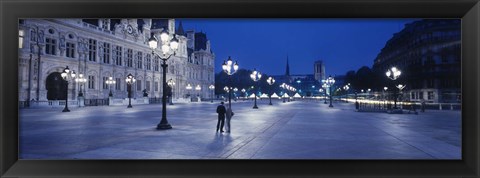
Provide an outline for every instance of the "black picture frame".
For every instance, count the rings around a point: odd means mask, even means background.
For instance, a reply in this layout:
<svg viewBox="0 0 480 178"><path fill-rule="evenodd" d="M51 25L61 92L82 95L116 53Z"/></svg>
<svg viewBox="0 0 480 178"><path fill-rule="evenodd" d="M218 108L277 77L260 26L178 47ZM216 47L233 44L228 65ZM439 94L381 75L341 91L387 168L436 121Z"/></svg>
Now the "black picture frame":
<svg viewBox="0 0 480 178"><path fill-rule="evenodd" d="M137 1L131 0L121 1L99 0L40 0L36 1L26 0L9 1L3 0L0 3L1 32L0 51L0 115L0 177L86 177L115 176L196 177L243 177L247 176L258 177L361 177L476 177L480 176L479 141L479 110L480 28L480 0L336 0L302 0L298 1L290 0L203 0L199 1L189 0L147 0ZM313 160L54 160L18 160L18 84L18 18L97 18L99 17L118 18L126 17L131 18L155 17L162 18L274 18L462 18L462 160Z"/></svg>

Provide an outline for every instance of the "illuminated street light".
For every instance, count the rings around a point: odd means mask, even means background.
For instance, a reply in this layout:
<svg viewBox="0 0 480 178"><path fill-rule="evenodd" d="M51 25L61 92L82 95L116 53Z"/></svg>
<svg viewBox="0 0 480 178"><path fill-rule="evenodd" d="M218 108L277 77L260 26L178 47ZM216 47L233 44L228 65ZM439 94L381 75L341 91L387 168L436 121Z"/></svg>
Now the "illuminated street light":
<svg viewBox="0 0 480 178"><path fill-rule="evenodd" d="M70 70L67 65L66 67L61 74L61 76L65 82L66 86L65 91L65 106L62 112L70 112L70 110L68 108L68 89L69 81L75 79L76 75L75 71L70 71Z"/></svg>
<svg viewBox="0 0 480 178"><path fill-rule="evenodd" d="M254 70L250 75L251 79L255 82L259 81L260 80L262 76L261 73L256 71L256 69L254 69ZM255 96L253 109L258 109L257 102L256 103L257 95L257 91L259 90L255 91Z"/></svg>
<svg viewBox="0 0 480 178"><path fill-rule="evenodd" d="M275 83L275 79L271 77L270 76L267 80L267 82L270 86L270 91L272 87L271 86ZM269 105L272 105L272 103L271 99L272 93L270 93L269 97L270 103L269 101Z"/></svg>
<svg viewBox="0 0 480 178"><path fill-rule="evenodd" d="M166 129L170 129L173 127L168 123L166 111L167 112L166 104L167 102L166 98L167 92L166 72L168 66L166 62L170 57L175 55L179 45L179 42L175 34L170 35L165 28L160 35L161 49L162 53L160 54L156 53L155 50L158 46L158 40L153 33L152 33L148 42L149 46L152 51L152 55L159 57L163 61L161 65L163 73L162 90L162 116L161 120L159 124L157 124L157 128L162 130Z"/></svg>
<svg viewBox="0 0 480 178"><path fill-rule="evenodd" d="M395 67L391 67L393 68L387 70L386 75L387 77L393 81L397 80L400 76L401 75L401 71ZM395 89L394 92L394 109L397 109L397 93Z"/></svg>
<svg viewBox="0 0 480 178"><path fill-rule="evenodd" d="M213 103L214 93L215 86L213 84L209 86L209 88L212 92L211 99L211 103Z"/></svg>
<svg viewBox="0 0 480 178"><path fill-rule="evenodd" d="M117 84L116 83L115 79L114 81L113 78L114 77L109 77L108 80L105 81L108 86L109 84L109 91L110 89L109 93L109 97L113 97L113 94L111 89L111 85Z"/></svg>
<svg viewBox="0 0 480 178"><path fill-rule="evenodd" d="M134 76L132 74L128 74L125 80L127 84L127 89L129 101L129 106L128 104L127 108L132 108L131 101L132 85L136 80Z"/></svg>
<svg viewBox="0 0 480 178"><path fill-rule="evenodd" d="M174 105L173 102L173 88L175 84L175 81L173 79L169 79L167 82L167 84L169 87L171 91L170 94L171 96L169 98L169 105Z"/></svg>
<svg viewBox="0 0 480 178"><path fill-rule="evenodd" d="M236 73L239 67L238 63L236 60L234 64L233 62L230 56L229 56L227 60L223 62L222 67L223 71L228 75L228 80L229 78L230 85L232 85L232 81L231 76L235 73ZM231 90L229 90L229 106L231 109Z"/></svg>
<svg viewBox="0 0 480 178"><path fill-rule="evenodd" d="M328 86L330 91L330 103L329 107L333 107L332 102L332 88L335 82L335 79L333 77L329 76L325 82Z"/></svg>

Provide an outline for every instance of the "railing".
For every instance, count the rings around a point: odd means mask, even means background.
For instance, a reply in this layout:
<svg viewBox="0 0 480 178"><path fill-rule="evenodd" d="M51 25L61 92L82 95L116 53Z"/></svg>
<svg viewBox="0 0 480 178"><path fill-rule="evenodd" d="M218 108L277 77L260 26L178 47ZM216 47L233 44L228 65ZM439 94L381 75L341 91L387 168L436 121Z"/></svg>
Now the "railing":
<svg viewBox="0 0 480 178"><path fill-rule="evenodd" d="M156 98L149 98L149 104L155 104L162 103L162 98L158 98L154 97Z"/></svg>
<svg viewBox="0 0 480 178"><path fill-rule="evenodd" d="M397 101L397 108L401 109L416 112L414 111L436 110L461 110L461 104L459 103L427 103L421 104L423 103L413 102ZM356 103L355 107L358 111L371 112L382 112L390 110L394 107L394 102L392 101L369 100L358 100L358 107ZM355 103L355 99L354 101L349 99L348 101L354 103Z"/></svg>
<svg viewBox="0 0 480 178"><path fill-rule="evenodd" d="M102 106L109 105L109 99L85 99L84 102L85 106Z"/></svg>

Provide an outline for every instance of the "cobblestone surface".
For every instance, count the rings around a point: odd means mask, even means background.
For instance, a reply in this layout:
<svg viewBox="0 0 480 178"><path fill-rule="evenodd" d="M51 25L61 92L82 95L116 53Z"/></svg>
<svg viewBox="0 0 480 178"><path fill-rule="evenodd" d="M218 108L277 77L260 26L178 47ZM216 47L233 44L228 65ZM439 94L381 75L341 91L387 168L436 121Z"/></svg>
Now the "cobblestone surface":
<svg viewBox="0 0 480 178"><path fill-rule="evenodd" d="M20 159L461 159L461 111L428 111L419 115L407 114L363 113L354 112L353 103L334 103L335 107L331 108L321 102L303 101L287 102L275 101L273 106L269 106L267 100L259 101L259 110L252 109L253 101L240 101L232 103L235 114L231 121L232 133L215 133L217 118L215 110L218 103L178 103L168 107L168 120L174 129L166 130L155 130L161 118L161 104L135 106L129 109L124 106L107 106L76 108L70 108L71 112L61 113L62 108L34 109L20 109Z"/></svg>

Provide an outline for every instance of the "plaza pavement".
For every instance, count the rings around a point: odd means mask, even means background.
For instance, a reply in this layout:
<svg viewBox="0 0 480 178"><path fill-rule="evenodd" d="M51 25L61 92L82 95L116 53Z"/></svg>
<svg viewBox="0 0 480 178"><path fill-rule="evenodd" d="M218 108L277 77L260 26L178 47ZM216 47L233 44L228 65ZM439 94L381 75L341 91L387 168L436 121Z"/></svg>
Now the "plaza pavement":
<svg viewBox="0 0 480 178"><path fill-rule="evenodd" d="M417 114L396 114L355 112L353 103L343 103L335 102L332 109L322 102L300 101L283 103L275 99L273 107L268 105L268 99L258 102L259 110L252 109L253 102L249 101L232 102L235 115L231 120L232 133L216 133L217 116L215 110L218 103L203 102L199 103L177 103L172 106L168 105L168 120L174 129L166 130L155 130L161 118L161 104L132 106L129 110L124 106L107 106L72 108L70 113L61 113L62 108L26 109L20 110L20 139L19 143L20 159L461 159L461 111L429 111Z"/></svg>

